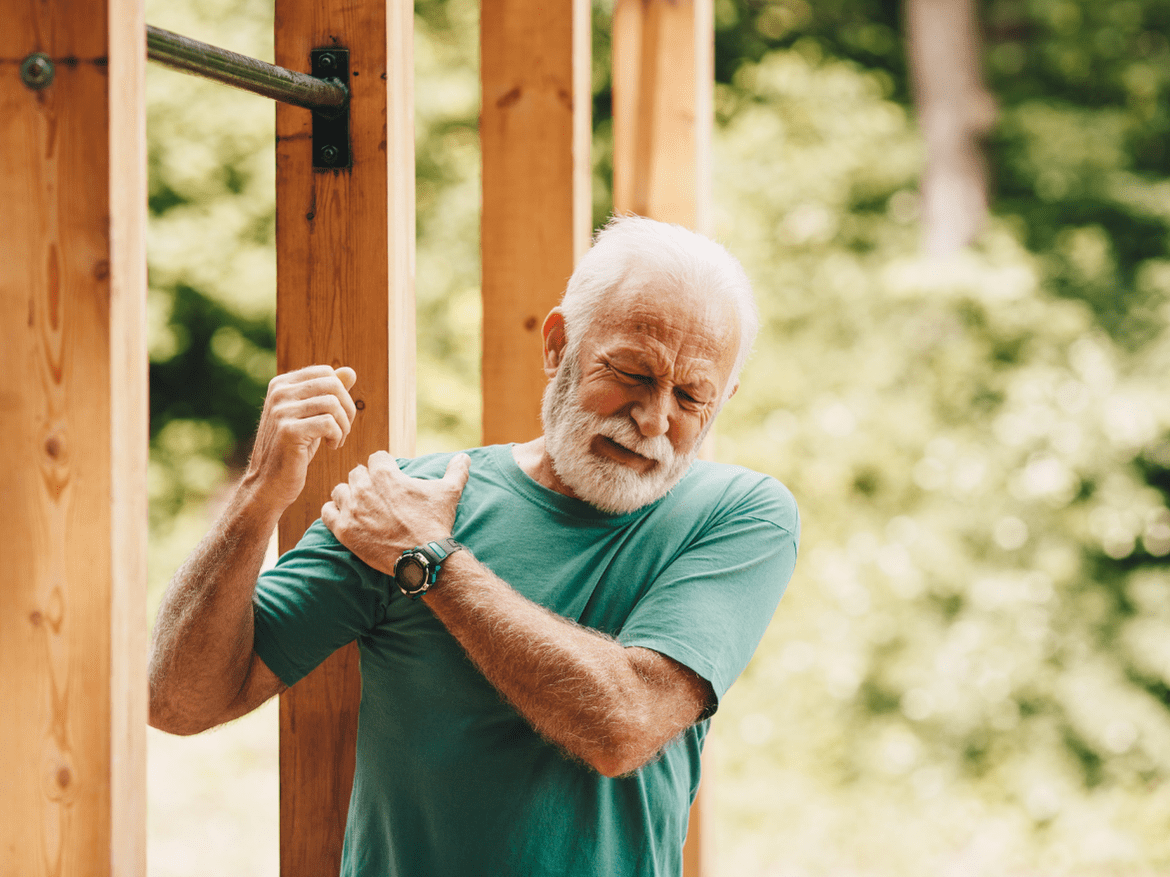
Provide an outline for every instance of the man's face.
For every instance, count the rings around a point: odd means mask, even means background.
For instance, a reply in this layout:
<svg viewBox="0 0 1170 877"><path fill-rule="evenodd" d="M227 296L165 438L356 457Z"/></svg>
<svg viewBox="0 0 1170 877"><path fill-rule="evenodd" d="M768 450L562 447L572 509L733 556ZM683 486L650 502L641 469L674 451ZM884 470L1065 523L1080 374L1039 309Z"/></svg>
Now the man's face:
<svg viewBox="0 0 1170 877"><path fill-rule="evenodd" d="M651 503L667 493L686 473L724 400L739 341L738 320L730 303L693 294L662 295L652 290L634 290L621 293L608 313L597 316L582 338L577 358L566 356L545 393L542 413L545 429L545 446L557 475L572 494L609 513L624 513Z"/></svg>

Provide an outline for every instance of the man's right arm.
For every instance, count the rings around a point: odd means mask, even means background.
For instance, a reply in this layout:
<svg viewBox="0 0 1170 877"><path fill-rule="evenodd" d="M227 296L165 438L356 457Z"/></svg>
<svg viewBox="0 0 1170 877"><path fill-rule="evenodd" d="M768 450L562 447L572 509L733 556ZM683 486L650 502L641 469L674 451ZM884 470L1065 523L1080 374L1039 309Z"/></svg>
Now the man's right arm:
<svg viewBox="0 0 1170 877"><path fill-rule="evenodd" d="M252 593L276 519L262 501L258 502L250 485L241 484L223 515L174 576L157 614L149 670L149 722L156 727L175 734L193 734L238 717L259 705L285 687L253 652Z"/></svg>
<svg viewBox="0 0 1170 877"><path fill-rule="evenodd" d="M316 366L278 377L271 381L249 467L224 513L173 578L159 608L151 650L149 674L149 722L170 733L193 734L244 714L286 688L254 652L252 595L269 541L281 514L303 490L308 464L323 440L334 449L344 442L356 411L347 391L355 381L353 370Z"/></svg>

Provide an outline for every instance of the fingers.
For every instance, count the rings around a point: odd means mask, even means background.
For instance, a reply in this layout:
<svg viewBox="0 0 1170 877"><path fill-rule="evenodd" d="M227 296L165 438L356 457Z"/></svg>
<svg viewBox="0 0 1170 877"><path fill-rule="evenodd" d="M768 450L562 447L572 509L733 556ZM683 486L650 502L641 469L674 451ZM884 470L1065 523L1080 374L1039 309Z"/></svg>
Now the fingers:
<svg viewBox="0 0 1170 877"><path fill-rule="evenodd" d="M283 510L293 503L304 488L308 467L322 443L336 450L345 442L358 410L348 391L357 379L353 369L316 365L276 376L270 382L248 466L248 473L257 490L257 494L274 507Z"/></svg>
<svg viewBox="0 0 1170 877"><path fill-rule="evenodd" d="M269 395L277 393L284 399L304 399L327 394L334 394L351 419L356 415L356 407L348 391L356 382L356 374L352 368L342 366L336 370L328 366L319 365L304 368L275 376L269 383Z"/></svg>
<svg viewBox="0 0 1170 877"><path fill-rule="evenodd" d="M456 454L449 462L442 478L411 477L400 469L396 457L385 451L379 451L369 457L366 465L354 466L345 480L333 486L329 500L321 508L321 519L339 542L372 567L390 573L405 548L452 534L462 493L468 479L470 459L466 454Z"/></svg>
<svg viewBox="0 0 1170 877"><path fill-rule="evenodd" d="M442 480L461 494L467 482L469 476L470 458L466 453L461 453L454 456L448 464L446 471Z"/></svg>
<svg viewBox="0 0 1170 877"><path fill-rule="evenodd" d="M341 382L345 390L348 391L355 385L357 377L356 372L351 368L346 365L335 370L336 375Z"/></svg>
<svg viewBox="0 0 1170 877"><path fill-rule="evenodd" d="M331 448L335 449L341 446L348 431L348 424L343 428L335 413L324 413L311 416L298 418L301 429L297 431L307 439L327 442Z"/></svg>
<svg viewBox="0 0 1170 877"><path fill-rule="evenodd" d="M336 526L340 514L337 506L331 499L322 506L320 517L322 521L328 529L336 534Z"/></svg>
<svg viewBox="0 0 1170 877"><path fill-rule="evenodd" d="M398 466L396 457L385 450L380 450L373 453L369 458L367 464L371 473L385 471L389 472L396 471L400 471Z"/></svg>
<svg viewBox="0 0 1170 877"><path fill-rule="evenodd" d="M376 481L380 482L388 478L398 478L412 480L402 473L395 456L385 451L380 450L371 455L367 463L367 467L356 467L350 474L350 485L354 484L354 476L358 469L364 470L361 475L365 483ZM469 477L470 457L465 453L458 453L449 462L441 482L457 494L461 493Z"/></svg>
<svg viewBox="0 0 1170 877"><path fill-rule="evenodd" d="M320 435L335 449L341 446L348 435L357 412L356 406L347 389L355 384L356 374L351 368L345 367L335 370L328 366L311 366L297 371L276 376L270 383L265 408L279 419L310 421L323 414L331 416L336 422L337 430L330 428Z"/></svg>

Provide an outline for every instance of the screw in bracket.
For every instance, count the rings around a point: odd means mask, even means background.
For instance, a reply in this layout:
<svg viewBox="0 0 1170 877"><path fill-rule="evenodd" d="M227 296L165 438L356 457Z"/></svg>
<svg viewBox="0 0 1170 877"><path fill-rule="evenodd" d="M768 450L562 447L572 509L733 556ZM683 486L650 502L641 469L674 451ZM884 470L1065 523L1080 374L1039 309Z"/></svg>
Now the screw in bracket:
<svg viewBox="0 0 1170 877"><path fill-rule="evenodd" d="M33 90L41 90L47 87L53 82L55 74L55 67L52 61L46 54L37 52L29 55L21 64L20 71L22 82L29 88Z"/></svg>
<svg viewBox="0 0 1170 877"><path fill-rule="evenodd" d="M326 165L332 165L336 164L340 156L340 151L336 146L330 145L325 145L319 151L319 157L322 163Z"/></svg>
<svg viewBox="0 0 1170 877"><path fill-rule="evenodd" d="M336 57L330 53L323 53L317 57L317 65L322 72L334 72L337 68Z"/></svg>

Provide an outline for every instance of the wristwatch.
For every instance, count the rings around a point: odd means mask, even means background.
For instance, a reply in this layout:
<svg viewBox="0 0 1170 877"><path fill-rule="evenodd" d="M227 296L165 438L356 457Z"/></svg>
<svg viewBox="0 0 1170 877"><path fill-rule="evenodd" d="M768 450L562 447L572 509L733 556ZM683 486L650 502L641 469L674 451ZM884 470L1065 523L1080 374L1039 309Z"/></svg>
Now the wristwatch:
<svg viewBox="0 0 1170 877"><path fill-rule="evenodd" d="M394 579L401 592L415 600L421 597L435 582L443 560L454 552L464 547L453 538L438 540L405 551L397 561L394 568Z"/></svg>

